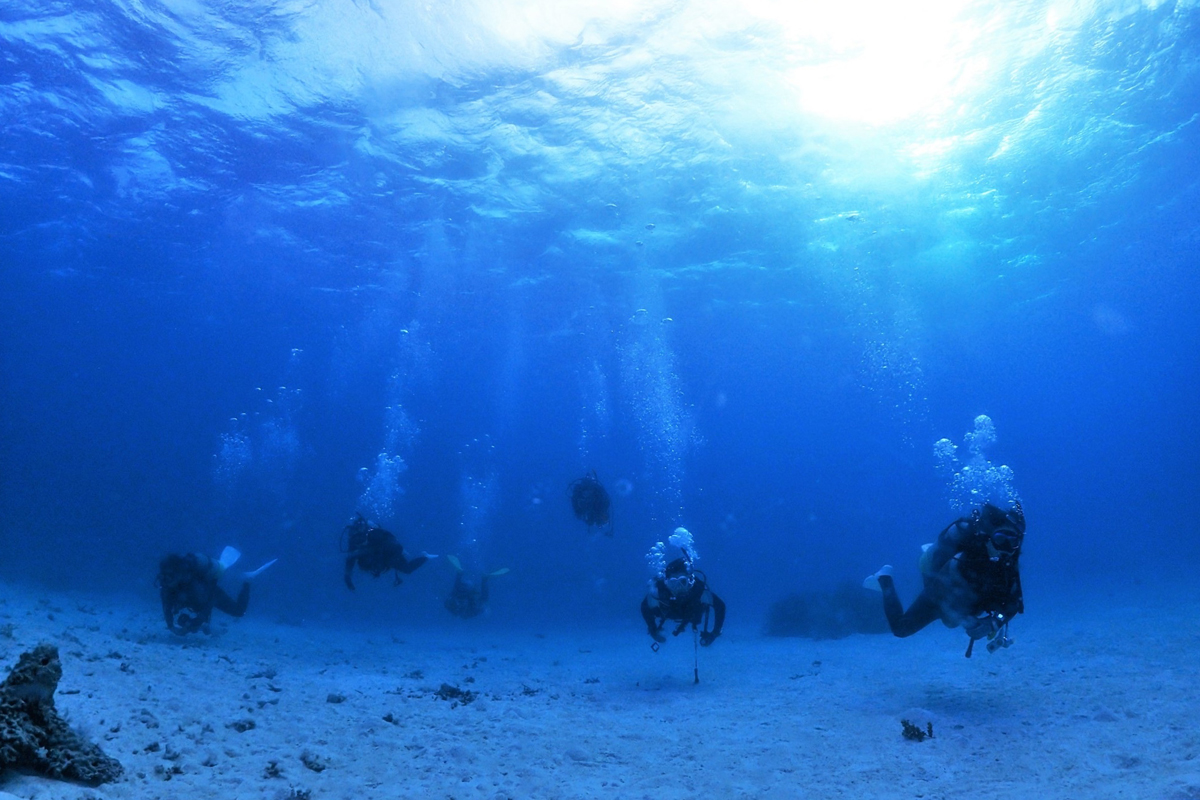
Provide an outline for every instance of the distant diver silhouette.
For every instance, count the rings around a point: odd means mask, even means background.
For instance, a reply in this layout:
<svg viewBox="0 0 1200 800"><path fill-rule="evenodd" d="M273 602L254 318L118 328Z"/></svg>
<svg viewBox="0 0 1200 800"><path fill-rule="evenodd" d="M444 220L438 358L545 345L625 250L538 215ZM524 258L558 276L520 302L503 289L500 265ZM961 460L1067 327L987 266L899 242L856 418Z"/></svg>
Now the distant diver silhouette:
<svg viewBox="0 0 1200 800"><path fill-rule="evenodd" d="M606 536L613 536L613 526L610 508L611 502L608 492L599 481L594 468L569 485L569 494L574 514L590 528L596 528Z"/></svg>
<svg viewBox="0 0 1200 800"><path fill-rule="evenodd" d="M694 658L694 681L699 684L698 661L698 647L709 647L721 634L726 615L726 604L708 586L705 574L693 568L690 554L666 564L663 575L651 580L648 591L641 604L640 610L649 634L654 639L651 648L655 653L666 640L663 630L667 621L678 622L671 635L678 636L690 625L693 632ZM709 629L710 611L713 616L713 624Z"/></svg>
<svg viewBox="0 0 1200 800"><path fill-rule="evenodd" d="M411 559L405 556L404 549L391 532L372 524L359 513L344 529L341 536L340 549L346 556L344 571L344 582L351 591L356 589L351 576L355 566L376 578L389 571L395 571L394 585L402 584L401 574L411 574L428 561L438 556L424 552Z"/></svg>
<svg viewBox="0 0 1200 800"><path fill-rule="evenodd" d="M475 617L484 612L489 596L489 582L492 578L501 576L510 572L507 566L482 575L478 583L464 577L463 567L457 556L447 555L447 560L455 571L455 581L450 593L444 600L444 606L451 614L465 619Z"/></svg>
<svg viewBox="0 0 1200 800"><path fill-rule="evenodd" d="M250 585L248 581L243 582L236 600L228 595L219 585L219 580L240 557L241 553L232 547L226 547L218 560L196 552L184 555L170 554L162 559L156 581L159 588L164 619L169 630L180 636L207 629L214 608L234 617L243 617L248 607Z"/></svg>

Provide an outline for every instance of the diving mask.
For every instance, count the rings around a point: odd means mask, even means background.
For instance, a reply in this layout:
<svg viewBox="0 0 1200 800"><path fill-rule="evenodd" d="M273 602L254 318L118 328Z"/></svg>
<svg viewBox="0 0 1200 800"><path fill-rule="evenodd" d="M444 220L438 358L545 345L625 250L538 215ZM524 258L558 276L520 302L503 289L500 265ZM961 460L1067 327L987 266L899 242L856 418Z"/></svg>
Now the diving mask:
<svg viewBox="0 0 1200 800"><path fill-rule="evenodd" d="M1022 541L1022 535L1013 528L1001 527L992 531L987 538L987 548L990 557L995 560L1002 556L1011 558L1019 552Z"/></svg>

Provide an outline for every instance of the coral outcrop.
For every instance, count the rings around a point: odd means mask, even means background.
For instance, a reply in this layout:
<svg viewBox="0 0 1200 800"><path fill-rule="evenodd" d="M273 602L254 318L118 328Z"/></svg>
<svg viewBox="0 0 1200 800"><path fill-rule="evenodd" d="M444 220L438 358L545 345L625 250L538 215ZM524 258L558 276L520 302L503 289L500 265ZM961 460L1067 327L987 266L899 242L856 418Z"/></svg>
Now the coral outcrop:
<svg viewBox="0 0 1200 800"><path fill-rule="evenodd" d="M72 728L58 713L54 704L54 694L63 673L57 647L43 643L20 656L17 664L0 687L0 770L13 769L27 770L53 778L94 785L114 781L122 775L122 766Z"/></svg>

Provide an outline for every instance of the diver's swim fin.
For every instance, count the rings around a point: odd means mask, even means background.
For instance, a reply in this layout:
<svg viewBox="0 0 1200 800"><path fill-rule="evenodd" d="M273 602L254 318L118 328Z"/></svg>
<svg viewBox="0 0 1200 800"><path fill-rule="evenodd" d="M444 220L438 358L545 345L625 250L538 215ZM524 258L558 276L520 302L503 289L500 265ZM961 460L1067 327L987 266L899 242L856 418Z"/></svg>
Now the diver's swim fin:
<svg viewBox="0 0 1200 800"><path fill-rule="evenodd" d="M277 558L273 558L255 570L243 574L246 579L251 579L261 574L275 564L278 560Z"/></svg>
<svg viewBox="0 0 1200 800"><path fill-rule="evenodd" d="M457 572L462 572L463 570L461 563L457 556L449 554L445 555L447 560L455 570Z"/></svg>
<svg viewBox="0 0 1200 800"><path fill-rule="evenodd" d="M892 565L884 565L875 573L867 577L863 583L863 588L874 591L881 592L882 588L878 580L880 576L892 576L893 570Z"/></svg>
<svg viewBox="0 0 1200 800"><path fill-rule="evenodd" d="M226 570L233 565L240 559L241 555L240 551L231 546L226 546L223 550L218 560L220 566L222 571Z"/></svg>
<svg viewBox="0 0 1200 800"><path fill-rule="evenodd" d="M503 575L508 573L512 570L506 567L494 571L488 574L488 577L495 577Z"/></svg>

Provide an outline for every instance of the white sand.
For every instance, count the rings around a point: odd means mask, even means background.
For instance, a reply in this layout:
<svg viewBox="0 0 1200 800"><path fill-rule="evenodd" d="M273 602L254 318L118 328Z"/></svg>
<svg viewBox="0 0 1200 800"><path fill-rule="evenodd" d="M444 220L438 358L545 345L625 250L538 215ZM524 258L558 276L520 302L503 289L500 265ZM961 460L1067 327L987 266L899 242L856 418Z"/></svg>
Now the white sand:
<svg viewBox="0 0 1200 800"><path fill-rule="evenodd" d="M680 636L653 655L633 607L628 630L533 635L456 622L453 634L420 631L368 634L276 626L253 619L219 624L224 633L181 640L164 631L156 608L109 608L101 600L45 595L5 586L0 625L12 623L12 639L0 637L0 655L6 672L21 651L44 639L59 645L65 669L56 704L127 768L125 780L94 789L9 773L0 780L0 789L21 798L280 798L300 788L315 798L1028 798L1200 800L1200 745L1195 658L1200 649L1200 606L1130 607L1099 616L1021 617L1013 629L1018 644L1003 653L962 658L965 637L936 625L904 642L880 635L822 642L757 638L734 630L700 653L701 684L692 685L692 637ZM918 744L901 738L901 717L933 725L935 738ZM457 705L434 696L443 682L479 693L475 702ZM230 724L251 719L255 727L238 733Z"/></svg>

